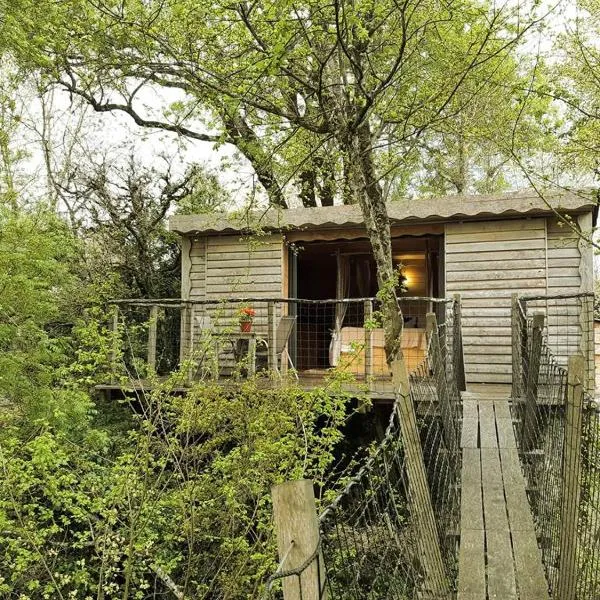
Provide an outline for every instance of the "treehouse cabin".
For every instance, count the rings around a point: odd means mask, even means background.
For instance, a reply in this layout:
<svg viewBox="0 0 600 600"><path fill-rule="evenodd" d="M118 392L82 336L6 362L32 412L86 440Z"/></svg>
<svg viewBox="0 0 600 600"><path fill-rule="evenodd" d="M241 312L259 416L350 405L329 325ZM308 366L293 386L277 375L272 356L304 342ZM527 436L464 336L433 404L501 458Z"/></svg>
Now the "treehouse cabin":
<svg viewBox="0 0 600 600"><path fill-rule="evenodd" d="M341 366L361 379L389 378L383 347L383 330L370 324L373 311L377 311L375 266L359 206L335 206L221 215L173 216L169 228L182 237L182 309L180 335L180 357L197 354L207 330L222 336L220 369L244 352L252 357L248 370L292 366L302 382L316 381L333 366ZM589 195L555 192L542 200L533 191L476 197L456 196L389 203L393 259L400 273L399 295L406 323L401 344L410 369L422 360L426 347L426 313L435 311L439 323L450 322L456 314L455 295L460 294L466 383L511 383L511 299L514 294L530 297L529 308L546 311L548 331L552 327L558 356L576 349L589 356L591 377L594 355L591 319L581 315L593 304L585 300L593 290L593 252L576 232L590 232L597 215L597 202ZM250 332L239 332L240 307L254 310ZM569 295L575 307L571 313L565 312L564 303L552 297Z"/></svg>

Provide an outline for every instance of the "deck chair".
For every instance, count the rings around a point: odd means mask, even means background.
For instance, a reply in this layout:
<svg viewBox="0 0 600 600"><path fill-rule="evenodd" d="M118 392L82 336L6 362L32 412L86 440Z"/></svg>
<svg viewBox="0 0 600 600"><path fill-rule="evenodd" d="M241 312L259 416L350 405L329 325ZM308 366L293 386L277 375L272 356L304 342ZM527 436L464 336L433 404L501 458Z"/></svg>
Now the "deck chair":
<svg viewBox="0 0 600 600"><path fill-rule="evenodd" d="M291 367L297 380L298 376L288 351L287 346L294 326L297 318L296 316L282 316L278 324L275 335L275 350L276 362L275 369L280 372L285 360L287 365ZM259 351L257 347L257 356L268 360L268 355L269 349L267 340L261 339L261 345L265 347Z"/></svg>

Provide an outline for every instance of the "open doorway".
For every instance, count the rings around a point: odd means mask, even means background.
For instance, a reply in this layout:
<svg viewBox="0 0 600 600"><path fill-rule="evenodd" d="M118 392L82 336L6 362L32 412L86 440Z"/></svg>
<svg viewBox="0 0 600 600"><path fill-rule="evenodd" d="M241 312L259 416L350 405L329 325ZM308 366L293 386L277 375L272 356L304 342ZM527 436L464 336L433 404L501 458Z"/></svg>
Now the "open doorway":
<svg viewBox="0 0 600 600"><path fill-rule="evenodd" d="M375 264L368 239L297 243L297 255L293 262L295 272L290 274L290 280L294 282L294 295L298 298L308 300L332 300L326 303L302 303L297 308L297 328L294 351L296 368L300 371L321 370L329 368L337 362L338 356L332 349L332 339L344 333L346 338L360 337L365 319L365 304L361 301L351 302L342 307L332 301L338 298L361 299L374 297L378 290ZM392 246L394 263L400 270L403 289L398 296L422 297L443 295L443 280L441 262L442 236L405 236L393 239ZM425 329L425 316L430 307L425 302L411 304L410 314L405 314L405 328Z"/></svg>

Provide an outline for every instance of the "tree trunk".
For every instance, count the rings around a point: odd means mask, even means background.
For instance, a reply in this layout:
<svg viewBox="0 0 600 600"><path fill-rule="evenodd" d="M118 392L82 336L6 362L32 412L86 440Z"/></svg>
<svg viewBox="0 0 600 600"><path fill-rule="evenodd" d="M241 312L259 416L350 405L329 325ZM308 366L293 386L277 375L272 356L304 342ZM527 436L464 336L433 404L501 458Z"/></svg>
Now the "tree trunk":
<svg viewBox="0 0 600 600"><path fill-rule="evenodd" d="M396 287L399 275L393 268L390 225L382 190L377 177L373 161L371 133L369 124L366 120L358 128L350 143L351 168L354 175L351 179L353 183L353 196L358 199L368 236L371 244L377 271L377 277L385 338L385 350L388 363L401 357L400 337L402 332L403 318L396 294Z"/></svg>

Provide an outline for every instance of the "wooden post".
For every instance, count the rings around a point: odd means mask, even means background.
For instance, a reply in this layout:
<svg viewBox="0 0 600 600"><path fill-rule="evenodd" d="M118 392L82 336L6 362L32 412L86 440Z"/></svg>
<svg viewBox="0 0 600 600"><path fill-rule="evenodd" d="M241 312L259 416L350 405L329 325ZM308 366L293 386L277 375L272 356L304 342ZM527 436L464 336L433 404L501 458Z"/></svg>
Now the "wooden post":
<svg viewBox="0 0 600 600"><path fill-rule="evenodd" d="M373 328L369 326L369 321L371 321L373 313L373 304L372 300L364 300L364 323L365 337L364 362L365 382L368 383L373 375Z"/></svg>
<svg viewBox="0 0 600 600"><path fill-rule="evenodd" d="M522 343L522 325L520 315L519 299L517 293L513 293L511 297L511 335L512 357L512 397L514 401L520 397L522 386L521 376L522 374L522 361L521 357Z"/></svg>
<svg viewBox="0 0 600 600"><path fill-rule="evenodd" d="M119 347L119 338L118 334L119 324L119 309L117 305L112 305L112 312L111 333L112 341L112 346L110 354L111 376L111 383L116 382L117 366L117 359Z"/></svg>
<svg viewBox="0 0 600 600"><path fill-rule="evenodd" d="M191 312L189 304L187 302L181 306L180 333L180 354L179 359L181 364L190 357L190 340L192 323L191 322Z"/></svg>
<svg viewBox="0 0 600 600"><path fill-rule="evenodd" d="M429 341L430 355L430 364L433 372L444 434L444 439L452 460L457 459L453 452L459 447L458 443L454 410L452 410L451 401L446 378L445 363L440 345L439 332L435 313L431 312L426 314L426 333Z"/></svg>
<svg viewBox="0 0 600 600"><path fill-rule="evenodd" d="M536 312L533 316L532 335L529 351L524 411L522 427L524 446L524 451L529 451L534 450L537 442L537 408L538 382L540 367L542 343L542 337L545 318L544 313L540 312Z"/></svg>
<svg viewBox="0 0 600 600"><path fill-rule="evenodd" d="M580 488L581 446L583 402L583 387L586 370L585 366L586 360L581 354L569 357L568 365L566 417L563 466L561 482L562 486L560 553L557 592L556 597L562 600L575 600L576 596L577 570L577 542Z"/></svg>
<svg viewBox="0 0 600 600"><path fill-rule="evenodd" d="M591 294L581 298L581 308L579 318L579 323L581 332L580 347L580 351L584 358L585 362L585 374L582 382L587 390L593 393L595 385L594 331L593 326L594 321L593 310L593 297Z"/></svg>
<svg viewBox="0 0 600 600"><path fill-rule="evenodd" d="M267 334L268 352L268 368L269 372L277 371L276 334L277 325L275 315L276 309L275 302L271 301L268 304L268 330Z"/></svg>
<svg viewBox="0 0 600 600"><path fill-rule="evenodd" d="M281 571L292 571L304 565L315 553L319 545L320 533L312 480L300 480L287 482L274 486L271 491L272 495L274 520ZM325 589L325 572L321 552L302 572L282 578L283 596L285 600L320 600L326 597L321 591Z"/></svg>
<svg viewBox="0 0 600 600"><path fill-rule="evenodd" d="M157 327L159 310L157 305L152 305L150 309L148 334L147 355L147 363L150 372L154 372L156 367L157 332Z"/></svg>
<svg viewBox="0 0 600 600"><path fill-rule="evenodd" d="M186 354L186 359L190 361L190 365L187 374L187 380L190 385L193 381L197 370L194 366L195 340L195 311L196 313L195 307L193 304L186 308L187 312L186 314L189 322L188 330L189 332Z"/></svg>
<svg viewBox="0 0 600 600"><path fill-rule="evenodd" d="M435 516L433 509L414 406L410 394L410 385L406 363L401 359L392 362L391 366L394 390L405 456L408 481L410 509L416 520L419 552L424 568L426 597L450 598L450 588L444 567Z"/></svg>
<svg viewBox="0 0 600 600"><path fill-rule="evenodd" d="M454 301L453 328L453 344L456 346L453 348L455 375L458 388L459 391L466 391L466 380L464 358L464 354L462 334L462 318L461 295L457 293L453 295Z"/></svg>

